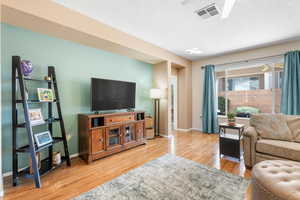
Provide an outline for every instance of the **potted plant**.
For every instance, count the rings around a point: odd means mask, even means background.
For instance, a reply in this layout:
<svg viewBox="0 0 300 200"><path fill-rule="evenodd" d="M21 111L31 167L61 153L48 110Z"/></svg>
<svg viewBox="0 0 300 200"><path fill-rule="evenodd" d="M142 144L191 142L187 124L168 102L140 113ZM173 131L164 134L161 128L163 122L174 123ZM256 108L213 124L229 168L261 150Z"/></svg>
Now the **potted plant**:
<svg viewBox="0 0 300 200"><path fill-rule="evenodd" d="M229 126L235 126L235 124L236 118L235 120L236 114L231 112L227 114L228 122Z"/></svg>

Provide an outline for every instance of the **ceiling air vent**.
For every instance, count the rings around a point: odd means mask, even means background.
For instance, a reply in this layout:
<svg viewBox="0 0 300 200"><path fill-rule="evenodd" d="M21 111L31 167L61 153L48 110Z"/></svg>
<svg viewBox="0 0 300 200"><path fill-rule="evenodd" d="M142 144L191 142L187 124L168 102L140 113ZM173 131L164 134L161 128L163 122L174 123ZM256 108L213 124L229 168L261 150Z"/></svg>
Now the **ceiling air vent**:
<svg viewBox="0 0 300 200"><path fill-rule="evenodd" d="M201 18L205 19L218 15L220 13L218 9L215 4L214 2L213 4L211 4L207 6L206 6L203 8L197 10L196 12Z"/></svg>

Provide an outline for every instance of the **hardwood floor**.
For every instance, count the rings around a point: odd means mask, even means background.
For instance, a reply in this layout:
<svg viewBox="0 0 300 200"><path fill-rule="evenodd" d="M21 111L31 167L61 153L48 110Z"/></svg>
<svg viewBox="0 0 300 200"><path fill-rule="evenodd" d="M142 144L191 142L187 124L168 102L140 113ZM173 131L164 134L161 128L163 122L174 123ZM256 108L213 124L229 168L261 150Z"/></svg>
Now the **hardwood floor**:
<svg viewBox="0 0 300 200"><path fill-rule="evenodd" d="M170 138L157 138L153 140L149 140L147 144L109 157L98 160L88 165L79 158L73 158L71 167L67 167L63 166L42 178L42 189L35 189L32 180L22 180L22 184L16 187L12 187L10 177L5 179L5 194L4 199L24 200L28 199L32 200L37 199L41 200L60 199L68 199L77 196L119 176L149 161L159 157L167 153L171 153L194 161L203 164L231 173L245 177L250 179L251 175L250 170L245 169L243 161L240 163L219 157L218 148L218 135L209 135L194 131L189 133L178 132L174 133ZM246 199L251 200L251 185L247 192Z"/></svg>

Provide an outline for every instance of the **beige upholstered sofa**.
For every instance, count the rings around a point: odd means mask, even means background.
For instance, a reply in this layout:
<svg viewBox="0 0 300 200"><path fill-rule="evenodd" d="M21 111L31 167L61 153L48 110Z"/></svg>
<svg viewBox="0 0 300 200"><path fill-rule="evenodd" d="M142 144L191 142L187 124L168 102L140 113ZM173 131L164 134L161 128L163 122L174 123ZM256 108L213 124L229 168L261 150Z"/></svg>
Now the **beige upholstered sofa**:
<svg viewBox="0 0 300 200"><path fill-rule="evenodd" d="M300 163L300 116L292 116L280 114L259 114L255 115L252 115L250 121L250 126L246 130L244 134L243 140L244 152L244 160L246 167L252 168L256 163L265 160L273 160L275 159L299 161Z"/></svg>

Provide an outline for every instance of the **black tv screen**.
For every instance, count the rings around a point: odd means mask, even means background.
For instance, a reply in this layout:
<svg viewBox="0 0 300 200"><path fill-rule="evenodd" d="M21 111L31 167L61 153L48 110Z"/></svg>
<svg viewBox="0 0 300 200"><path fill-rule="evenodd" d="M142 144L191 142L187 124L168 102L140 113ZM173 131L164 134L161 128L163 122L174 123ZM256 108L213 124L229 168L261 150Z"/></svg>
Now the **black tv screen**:
<svg viewBox="0 0 300 200"><path fill-rule="evenodd" d="M91 101L92 111L110 110L123 109L130 109L135 108L135 99L136 83L132 82L128 82L112 80L93 78L91 80Z"/></svg>

